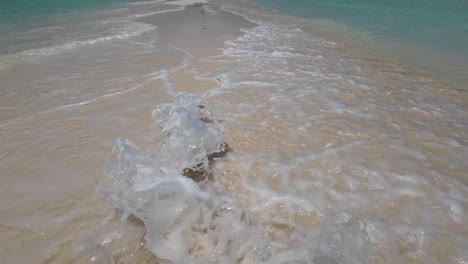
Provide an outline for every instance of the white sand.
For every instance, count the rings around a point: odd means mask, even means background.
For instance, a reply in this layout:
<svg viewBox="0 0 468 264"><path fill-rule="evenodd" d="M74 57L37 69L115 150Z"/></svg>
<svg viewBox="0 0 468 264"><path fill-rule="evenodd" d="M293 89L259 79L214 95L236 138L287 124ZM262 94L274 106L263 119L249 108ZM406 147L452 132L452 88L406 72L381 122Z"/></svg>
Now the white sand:
<svg viewBox="0 0 468 264"><path fill-rule="evenodd" d="M177 1L173 1L165 2L165 4L177 5L184 6L196 4L201 3L208 3L208 1L204 0L175 0Z"/></svg>
<svg viewBox="0 0 468 264"><path fill-rule="evenodd" d="M203 93L217 85L219 83L214 79L201 79L196 77L191 71L196 69L201 70L211 67L209 63L205 63L201 60L210 56L221 55L225 40L235 39L241 35L240 29L255 26L240 16L221 10L215 6L201 5L187 5L184 10L151 16L140 19L141 21L158 27L158 44L172 46L188 51L192 56L190 61L187 65L176 72L171 74L171 81L178 92L182 92ZM169 3L182 2L195 2L197 1L182 0L180 1L174 1Z"/></svg>

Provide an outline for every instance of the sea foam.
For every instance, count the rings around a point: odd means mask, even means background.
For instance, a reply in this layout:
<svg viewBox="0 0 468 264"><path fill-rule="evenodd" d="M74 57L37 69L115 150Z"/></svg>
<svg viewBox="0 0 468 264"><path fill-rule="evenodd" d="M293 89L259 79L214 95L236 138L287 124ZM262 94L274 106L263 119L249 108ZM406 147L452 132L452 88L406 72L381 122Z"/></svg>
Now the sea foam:
<svg viewBox="0 0 468 264"><path fill-rule="evenodd" d="M223 128L209 107L204 97L185 93L178 93L172 103L159 105L153 112L154 125L162 130L162 136L156 147L146 151L141 150L129 140L121 138L117 139L106 175L106 180L100 188L121 212L124 221L131 215L141 220L146 228L146 246L162 263L285 263L301 261L305 263L322 263L334 263L343 259L347 263L367 263L369 258L370 242L364 221L347 217L336 217L321 228L319 232L312 232L286 222L278 222L274 219L257 221L245 203L235 199L220 181L208 179L210 173L213 154L227 152ZM186 174L187 170L204 174L205 179L197 182ZM300 202L293 198L292 203ZM286 231L282 226L289 226ZM291 228L293 234L288 234Z"/></svg>
<svg viewBox="0 0 468 264"><path fill-rule="evenodd" d="M154 152L141 151L134 143L126 139L117 139L107 174L107 180L102 188L113 202L123 213L123 220L132 215L144 222L147 232L145 238L147 242L147 248L160 259L175 263L183 263L189 260L202 262L241 258L244 242L250 239L247 217L240 204L216 192L215 187L204 181L198 183L183 174L184 169L201 172L206 175L210 173L209 155L225 151L224 135L222 127L208 107L204 98L191 94L179 93L172 103L158 106L153 112L154 124L162 129L162 138Z"/></svg>
<svg viewBox="0 0 468 264"><path fill-rule="evenodd" d="M131 214L142 220L146 227L147 248L160 259L173 263L400 263L416 261L423 263L465 263L466 255L463 250L466 240L458 226L466 221L464 185L442 173L457 175L457 171L436 168L437 155L429 156L432 150L406 134L410 132L421 138L423 130L413 130L404 117L411 114L424 116L429 110L435 111L429 102L439 99L426 92L427 86L403 91L409 102L384 85L390 83L395 87L409 87L413 81L403 76L383 78L381 72L366 68L338 54L336 44L297 29L296 25L287 26L265 23L245 31L243 37L227 42L222 55L205 59L218 65L217 72L207 74L202 77L218 78L220 85L208 93L224 121L228 136L224 137L223 128L210 109L204 97L179 93L172 103L158 106L153 113L154 125L162 129L162 138L151 151L143 151L124 138L117 141L108 176L107 190L116 207L122 210L124 220ZM209 155L224 151L226 139L235 150L214 165ZM448 123L440 114L426 121L432 132ZM461 159L429 134L426 143L432 142L454 157L448 161L456 165ZM186 169L204 174L204 181L195 181L183 174ZM214 180L207 179L212 168ZM456 114L457 108L446 107ZM397 112L406 107L408 112ZM416 105L419 111L412 109Z"/></svg>

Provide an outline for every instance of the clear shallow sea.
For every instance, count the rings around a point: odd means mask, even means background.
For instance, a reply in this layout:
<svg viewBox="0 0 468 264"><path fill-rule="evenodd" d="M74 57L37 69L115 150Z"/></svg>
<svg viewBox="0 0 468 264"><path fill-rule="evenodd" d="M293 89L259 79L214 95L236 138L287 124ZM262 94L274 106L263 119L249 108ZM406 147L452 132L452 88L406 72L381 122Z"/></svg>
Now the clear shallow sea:
<svg viewBox="0 0 468 264"><path fill-rule="evenodd" d="M457 90L390 57L381 56L360 41L368 37L341 24L284 16L261 9L247 2L216 1L229 14L215 6L193 7L182 14L167 12L181 8L150 2L122 3L104 8L52 14L0 35L0 253L5 263L157 263L155 256L178 263L467 263L468 211L468 97L465 91ZM196 182L182 174L185 168L209 168L213 174L206 180ZM199 78L181 82L173 81L180 74ZM206 159L206 155L224 149L227 153ZM187 94L193 84L203 94Z"/></svg>
<svg viewBox="0 0 468 264"><path fill-rule="evenodd" d="M261 5L290 15L313 19L328 19L367 32L382 50L387 50L391 55L399 57L399 59L423 69L435 71L441 78L452 82L451 78L459 82L463 82L462 86L466 87L466 72L468 72L468 1L460 0L432 0L428 1L412 0L380 0L376 1L366 0L351 1L347 0L294 0L290 1L282 0L255 0Z"/></svg>
<svg viewBox="0 0 468 264"><path fill-rule="evenodd" d="M367 30L377 35L389 35L409 41L462 53L466 55L468 43L468 2L461 0L450 0L446 1L438 0L423 1L417 0L386 0L374 1L358 0L354 1L340 0L323 1L319 0L294 0L290 1L280 0L257 0L256 2L269 6L290 14L307 18L315 18L332 19Z"/></svg>
<svg viewBox="0 0 468 264"><path fill-rule="evenodd" d="M16 26L29 22L36 21L39 19L52 15L60 14L66 12L70 12L82 10L86 10L103 7L109 4L118 3L131 2L131 0L101 0L97 1L93 0L67 0L63 1L57 0L3 0L0 4L0 32L13 28Z"/></svg>

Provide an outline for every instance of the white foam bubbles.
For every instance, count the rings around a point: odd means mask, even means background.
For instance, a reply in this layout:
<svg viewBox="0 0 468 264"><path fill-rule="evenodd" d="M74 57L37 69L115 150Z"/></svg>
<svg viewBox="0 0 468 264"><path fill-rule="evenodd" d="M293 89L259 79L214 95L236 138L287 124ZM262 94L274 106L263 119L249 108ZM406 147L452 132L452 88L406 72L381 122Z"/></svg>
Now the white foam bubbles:
<svg viewBox="0 0 468 264"><path fill-rule="evenodd" d="M424 78L397 66L370 67L352 50L342 50L347 44L322 39L307 31L294 30L298 25L280 24L277 19L271 21L258 15L259 27L244 30L244 35L227 43L222 55L208 59L220 66L217 75L221 83L220 87L211 92L223 117L230 145L235 149L224 161L216 164L215 171L227 176L222 178L237 199L243 200L277 240L302 263L397 263L410 262L459 263L459 259L466 259L463 247L466 243L459 238L461 224L466 222L466 187L463 183L466 159L462 158L463 150L457 142L467 134L460 129L467 118L458 114L463 107L428 85ZM343 210L350 215L338 221L329 215ZM275 252L270 260L278 262L284 254ZM302 246L312 250L309 255L300 254ZM305 235L298 244L290 243L301 235Z"/></svg>
<svg viewBox="0 0 468 264"><path fill-rule="evenodd" d="M211 169L207 155L221 150L224 140L223 129L209 108L204 98L188 94L179 94L172 103L158 106L153 113L154 124L163 130L163 139L153 151L141 151L132 142L120 140L116 146L114 169L110 174L111 183L127 182L116 202L117 207L143 221L147 229L147 248L160 258L179 263L372 263L421 261L448 262L464 258L462 248L466 241L457 234L458 225L466 222L464 186L449 178L438 186L428 172L435 168L431 150L423 144L435 142L434 147L441 148L440 143L429 137L427 142L411 139L408 134L412 129L403 117L413 115L423 121L427 111L415 111L409 108L402 114L394 106L416 105L423 110L426 106L415 101L408 103L392 93L386 93L387 87L378 82L381 72L370 71L335 52L333 43L287 26L264 24L245 31L245 35L228 43L223 55L206 60L221 64L217 76L222 85L211 92L223 114L231 145L237 151L215 166L218 179L212 182L195 182L181 174L185 168L202 171ZM412 82L398 78L385 83L403 87ZM423 102L433 99L413 88L412 94ZM433 118L426 123L436 129L440 128L444 121ZM438 166L450 176L458 173ZM438 240L445 237L454 237L454 240ZM402 118L391 117L388 112ZM448 190L455 194L444 195Z"/></svg>
<svg viewBox="0 0 468 264"><path fill-rule="evenodd" d="M103 36L98 38L94 38L85 40L78 40L52 46L41 48L33 49L22 52L23 55L37 56L52 55L60 53L65 52L72 49L84 46L97 44L112 41L119 40L123 40L138 36L148 32L156 29L157 27L148 24L135 22L128 22L128 24L113 35Z"/></svg>
<svg viewBox="0 0 468 264"><path fill-rule="evenodd" d="M204 97L179 92L171 103L158 105L153 112L154 125L162 129L162 139L155 147L144 152L128 139L119 138L116 142L107 172L107 177L101 189L121 212L123 221L132 215L142 221L146 228L146 246L160 261L172 263L285 263L326 259L333 261L338 261L344 258L365 263L370 249L364 221L346 218L328 222L321 232L317 230L307 230L292 222L292 218L282 220L276 217L268 219L256 219L252 214L256 209L232 197L221 181L215 180L195 181L184 174L185 169L207 173L211 170L209 156L226 150L223 128L209 107ZM312 211L311 204L291 195L276 195L266 192L264 195L273 199L265 205L273 210L284 203L289 212ZM339 246L326 245L327 241L338 237ZM354 248L349 241L359 237L359 243ZM234 175L224 175L225 181ZM299 206L304 209L292 209Z"/></svg>
<svg viewBox="0 0 468 264"><path fill-rule="evenodd" d="M154 124L162 129L165 139L161 147L163 153L170 155L166 158L172 159L172 163L176 164L178 170L188 168L199 171L205 171L209 170L208 155L215 153L225 151L223 129L207 105L206 101L202 98L191 94L179 93L171 104L164 104L157 107L153 112L153 118Z"/></svg>
<svg viewBox="0 0 468 264"><path fill-rule="evenodd" d="M107 174L107 181L101 188L123 213L123 220L132 215L143 221L146 227L146 247L159 258L174 263L186 263L190 260L196 263L216 262L233 263L247 254L246 242L252 237L247 215L242 205L216 191L215 187L203 182L198 183L183 175L183 170L189 168L195 171L210 172L208 155L225 150L223 129L212 113L203 97L190 94L179 93L171 103L158 106L153 113L154 124L162 129L163 138L154 152L141 151L135 144L126 139L117 139Z"/></svg>

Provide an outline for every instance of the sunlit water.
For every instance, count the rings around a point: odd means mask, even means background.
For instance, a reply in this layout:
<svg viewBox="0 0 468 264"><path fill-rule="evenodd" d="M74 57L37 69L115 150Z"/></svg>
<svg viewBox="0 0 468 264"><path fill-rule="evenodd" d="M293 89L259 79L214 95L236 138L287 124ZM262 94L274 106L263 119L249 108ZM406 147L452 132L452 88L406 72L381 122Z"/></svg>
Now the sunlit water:
<svg viewBox="0 0 468 264"><path fill-rule="evenodd" d="M38 22L43 18L56 15L58 16L63 15L63 13L69 12L86 11L98 8L105 8L107 4L129 2L136 2L129 0L68 0L64 1L60 0L43 0L39 1L35 0L3 0L0 4L0 32L3 32L11 30L21 30L17 27L26 26L30 26L30 23Z"/></svg>
<svg viewBox="0 0 468 264"><path fill-rule="evenodd" d="M293 15L311 19L324 19L355 27L369 35L368 41L376 42L379 49L421 70L426 71L447 82L459 84L461 90L466 88L468 65L468 2L463 0L430 0L424 1L412 0L290 0L254 0L263 6Z"/></svg>
<svg viewBox="0 0 468 264"><path fill-rule="evenodd" d="M158 260L177 263L467 263L468 149L467 95L385 57L372 53L355 38L360 34L334 25L279 16L245 4L221 3L225 9L243 16L256 24L225 43L221 54L207 57L198 69L186 69L201 78L217 79L220 83L203 94L180 93L169 77L189 63L193 54L176 46L162 45L155 26L142 22L142 16L179 8L149 3L121 5L105 11L70 15L57 21L47 21L21 32L12 32L1 37L0 158L0 251L4 263L154 263ZM225 11L206 6L205 11L213 16Z"/></svg>

